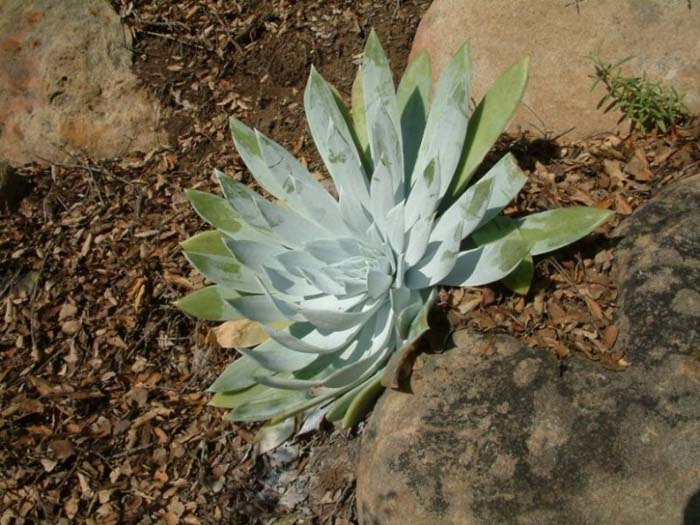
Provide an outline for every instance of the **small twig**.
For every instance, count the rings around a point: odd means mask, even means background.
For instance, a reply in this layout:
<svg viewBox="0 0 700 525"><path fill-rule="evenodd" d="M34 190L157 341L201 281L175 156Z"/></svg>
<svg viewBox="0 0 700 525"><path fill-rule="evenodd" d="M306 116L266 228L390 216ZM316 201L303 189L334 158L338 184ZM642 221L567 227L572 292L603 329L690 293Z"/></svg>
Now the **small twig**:
<svg viewBox="0 0 700 525"><path fill-rule="evenodd" d="M145 30L141 30L140 32L147 35L154 36L172 41L183 45L200 49L204 50L208 52L213 53L215 50L211 48L198 44L177 38L170 35Z"/></svg>

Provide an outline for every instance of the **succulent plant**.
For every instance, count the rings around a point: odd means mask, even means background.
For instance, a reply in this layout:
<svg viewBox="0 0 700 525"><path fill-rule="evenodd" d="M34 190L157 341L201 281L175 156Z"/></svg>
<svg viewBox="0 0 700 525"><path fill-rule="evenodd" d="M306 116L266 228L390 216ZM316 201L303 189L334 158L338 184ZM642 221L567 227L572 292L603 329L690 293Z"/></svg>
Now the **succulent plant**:
<svg viewBox="0 0 700 525"><path fill-rule="evenodd" d="M238 344L242 356L229 365L211 387L213 405L230 409L227 418L243 421L270 420L290 432L290 416L321 409L326 418L353 425L388 380L387 366L427 330L427 315L439 286L478 286L509 277L534 255L553 250L584 236L608 217L608 211L582 207L553 210L513 219L498 214L515 197L527 179L508 153L477 181L472 180L477 167L509 121L520 100L527 81L527 58L511 67L499 78L473 112L469 105L471 68L468 45L461 46L444 70L431 97L431 69L427 54L421 53L410 63L396 91L389 62L374 32L369 36L352 94L352 110L348 110L338 92L312 68L304 96L306 115L314 141L337 190L337 200L286 149L232 117L229 121L235 145L253 177L277 202L272 202L245 185L217 171L223 197L192 190L187 194L198 214L215 229L196 235L182 244L187 258L213 284L178 301L180 309L206 320L252 322L258 335Z"/></svg>

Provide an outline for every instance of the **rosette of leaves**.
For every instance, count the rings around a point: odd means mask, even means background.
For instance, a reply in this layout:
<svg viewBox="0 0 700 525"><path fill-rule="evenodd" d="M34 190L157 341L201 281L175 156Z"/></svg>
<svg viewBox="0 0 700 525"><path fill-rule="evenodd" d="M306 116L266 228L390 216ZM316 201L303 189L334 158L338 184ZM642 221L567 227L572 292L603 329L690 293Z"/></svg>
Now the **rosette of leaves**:
<svg viewBox="0 0 700 525"><path fill-rule="evenodd" d="M229 365L211 387L213 405L229 409L228 419L240 421L269 420L285 436L295 427L290 417L301 413L354 424L378 394L405 349L427 330L427 314L439 286L477 286L514 276L520 287L528 278L527 262L531 256L553 250L584 236L608 217L608 211L582 207L553 210L513 219L498 214L515 197L527 179L508 153L476 182L474 172L509 121L527 84L527 59L512 66L496 82L474 110L469 107L471 67L468 45L461 47L448 64L431 94L431 69L427 54L421 53L410 63L396 90L388 61L375 33L369 36L352 94L352 110L348 109L339 94L312 68L303 100L312 137L339 196L335 198L286 149L232 117L229 121L235 144L252 177L278 202L272 202L223 173L217 173L223 197L192 190L187 194L198 214L214 228L182 243L187 258L213 284L178 301L179 308L202 319L221 321L250 320L262 335L237 347L242 356Z"/></svg>

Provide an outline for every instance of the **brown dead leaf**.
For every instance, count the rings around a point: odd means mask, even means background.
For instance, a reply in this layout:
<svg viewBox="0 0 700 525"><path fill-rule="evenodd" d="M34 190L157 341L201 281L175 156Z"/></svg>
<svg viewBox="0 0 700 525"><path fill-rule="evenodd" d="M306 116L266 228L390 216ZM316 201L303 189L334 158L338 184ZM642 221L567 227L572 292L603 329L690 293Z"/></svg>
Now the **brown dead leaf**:
<svg viewBox="0 0 700 525"><path fill-rule="evenodd" d="M647 181L651 180L653 176L651 172L643 149L640 148L636 150L634 155L630 161L625 166L624 171L639 181Z"/></svg>
<svg viewBox="0 0 700 525"><path fill-rule="evenodd" d="M246 319L240 319L238 320L228 321L217 327L212 330L215 336L216 342L223 348L245 348L255 346L266 341L269 337L262 327L261 323ZM285 322L270 323L271 327L278 329L286 328L291 323Z"/></svg>
<svg viewBox="0 0 700 525"><path fill-rule="evenodd" d="M617 339L619 332L619 328L614 325L608 325L605 329L603 333L601 341L604 347L609 350L612 349Z"/></svg>
<svg viewBox="0 0 700 525"><path fill-rule="evenodd" d="M627 202L622 194L618 193L616 196L616 211L623 215L630 215L633 210L631 206Z"/></svg>
<svg viewBox="0 0 700 525"><path fill-rule="evenodd" d="M69 458L75 454L75 450L73 444L68 440L53 440L49 445L49 447L52 452L54 457L58 460L64 460Z"/></svg>
<svg viewBox="0 0 700 525"><path fill-rule="evenodd" d="M79 501L77 497L73 495L65 502L64 506L64 510L68 519L73 519L76 515L78 511Z"/></svg>
<svg viewBox="0 0 700 525"><path fill-rule="evenodd" d="M67 322L62 323L61 328L62 332L70 336L74 335L80 330L81 326L81 322L77 320L65 321Z"/></svg>

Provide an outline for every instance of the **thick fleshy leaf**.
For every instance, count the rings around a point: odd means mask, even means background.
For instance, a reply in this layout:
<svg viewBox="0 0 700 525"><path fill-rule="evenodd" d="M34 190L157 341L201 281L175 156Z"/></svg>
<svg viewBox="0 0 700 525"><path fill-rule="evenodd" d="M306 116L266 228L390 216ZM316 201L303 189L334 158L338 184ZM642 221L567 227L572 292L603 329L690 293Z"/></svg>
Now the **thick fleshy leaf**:
<svg viewBox="0 0 700 525"><path fill-rule="evenodd" d="M288 152L280 145L258 133L258 138L261 151L269 173L279 181L285 194L283 200L288 203L289 207L337 236L348 236L349 230L341 219L339 204L317 180ZM311 236L311 232L307 233Z"/></svg>
<svg viewBox="0 0 700 525"><path fill-rule="evenodd" d="M229 126L235 146L243 161L254 178L264 189L274 196L280 199L285 193L282 186L282 182L277 180L268 172L266 164L261 153L256 132L234 117L229 117Z"/></svg>
<svg viewBox="0 0 700 525"><path fill-rule="evenodd" d="M209 231L195 235L181 244L185 255L189 262L203 275L217 284L243 292L254 293L260 293L262 290L256 279L256 274L236 260L225 247L224 242L225 237L219 231Z"/></svg>
<svg viewBox="0 0 700 525"><path fill-rule="evenodd" d="M262 426L255 435L255 441L258 447L258 454L264 454L276 448L282 444L294 434L295 428L295 419L291 417L274 424L268 423Z"/></svg>
<svg viewBox="0 0 700 525"><path fill-rule="evenodd" d="M502 74L490 88L471 116L464 143L464 153L454 178L443 200L442 209L446 209L450 205L461 195L477 168L500 135L505 130L521 101L528 79L529 58L525 58L512 66Z"/></svg>
<svg viewBox="0 0 700 525"><path fill-rule="evenodd" d="M197 290L180 299L174 303L177 308L186 313L198 318L210 321L225 321L242 318L242 315L231 306L227 299L233 299L237 298L241 295L235 290L218 285L213 285Z"/></svg>
<svg viewBox="0 0 700 525"><path fill-rule="evenodd" d="M245 318L262 323L271 323L285 320L286 318L275 306L268 296L262 294L260 295L248 295L229 300L230 305Z"/></svg>
<svg viewBox="0 0 700 525"><path fill-rule="evenodd" d="M434 242L447 238L449 231L454 229L456 224L461 225L461 235L462 239L466 238L479 226L494 200L491 195L497 190L497 178L484 177L466 191L460 197L440 218L435 225L428 242Z"/></svg>
<svg viewBox="0 0 700 525"><path fill-rule="evenodd" d="M369 140L366 121L363 88L362 69L360 65L352 87L351 113L356 137L361 151L365 159L370 158L369 147ZM373 169L371 162L365 164L365 168L369 174Z"/></svg>
<svg viewBox="0 0 700 525"><path fill-rule="evenodd" d="M324 386L335 388L342 388L346 386L362 382L377 371L386 361L391 352L392 346L388 343L392 336L392 324L389 320L390 309L387 305L376 317L374 323L367 323L358 337L356 342L343 352L339 354L322 358L310 365L308 370L302 370L292 378L273 376L260 378L259 382L273 387L304 390Z"/></svg>
<svg viewBox="0 0 700 525"><path fill-rule="evenodd" d="M512 230L498 239L469 250L463 251L458 255L454 268L447 277L442 280L440 284L455 286L478 286L497 281L510 274L529 253L528 245L517 230Z"/></svg>
<svg viewBox="0 0 700 525"><path fill-rule="evenodd" d="M291 409L295 412L302 411L305 404L309 398L308 393L299 391L275 389L261 386L265 391L254 397L252 397L241 402L239 397L235 399L236 395L231 395L229 402L235 405L226 417L227 420L236 421L262 421L271 419ZM222 396L228 396L228 392Z"/></svg>
<svg viewBox="0 0 700 525"><path fill-rule="evenodd" d="M246 357L251 359L258 365L268 371L277 372L292 372L302 369L312 363L319 356L315 354L299 352L290 349L280 344L276 341L269 339L255 349L240 349L241 353ZM270 375L266 372L258 373L258 382L261 376Z"/></svg>
<svg viewBox="0 0 700 525"><path fill-rule="evenodd" d="M244 220L229 204L226 199L204 192L196 190L188 190L186 194L196 212L208 223L220 231L229 236L234 236L239 239L244 239L255 240L259 242L269 242L274 244L278 243L266 233L259 230L247 224Z"/></svg>
<svg viewBox="0 0 700 525"><path fill-rule="evenodd" d="M440 196L440 174L441 168L439 164L439 160L436 158L427 164L420 175L416 178L415 174L412 188L406 200L404 228L408 233L419 220L428 220L432 218L439 202Z"/></svg>
<svg viewBox="0 0 700 525"><path fill-rule="evenodd" d="M428 318L430 311L437 296L437 289L434 288L428 292L426 291L421 292L424 298L423 305L411 324L406 337L401 341L400 346L402 347L407 344L414 342L429 329Z"/></svg>
<svg viewBox="0 0 700 525"><path fill-rule="evenodd" d="M208 389L211 392L228 392L237 391L248 388L256 384L254 377L267 373L263 368L252 359L245 356L243 356L230 363L224 371L214 382Z"/></svg>
<svg viewBox="0 0 700 525"><path fill-rule="evenodd" d="M312 66L304 97L306 114L310 130L317 148L337 188L342 208L344 200L351 211L350 218L355 214L362 215L361 202L367 202L369 195L368 180L351 132L335 100L334 94L316 70Z"/></svg>
<svg viewBox="0 0 700 525"><path fill-rule="evenodd" d="M271 327L267 327L266 331L270 337L283 346L299 352L321 355L334 353L347 347L353 340L362 327L361 323L348 329L334 332L330 334L324 335L317 330L309 323L295 323L286 330L277 330Z"/></svg>
<svg viewBox="0 0 700 525"><path fill-rule="evenodd" d="M366 173L369 175L372 171L372 162L370 153L366 141L366 137L361 138L355 126L355 118L352 112L346 105L343 98L337 89L331 83L326 83L333 93L336 104L338 108L343 116L352 136L359 155ZM361 131L366 134L366 129Z"/></svg>
<svg viewBox="0 0 700 525"><path fill-rule="evenodd" d="M381 373L378 373L361 386L362 387L349 404L344 414L342 422L343 428L350 428L357 424L371 409L379 396L383 393L384 388L381 384Z"/></svg>
<svg viewBox="0 0 700 525"><path fill-rule="evenodd" d="M477 184L482 183L489 180L493 181L493 189L490 195L487 209L477 227L480 227L487 223L499 214L517 195L527 181L527 178L519 167L515 158L512 154L508 153L499 160L481 179Z"/></svg>
<svg viewBox="0 0 700 525"><path fill-rule="evenodd" d="M523 295L527 295L531 285L534 273L534 264L532 255L526 256L512 272L502 279L502 283L508 288L518 294Z"/></svg>
<svg viewBox="0 0 700 525"><path fill-rule="evenodd" d="M317 224L288 208L274 204L260 196L255 191L225 175L221 174L218 179L225 191L226 197L232 208L236 210L247 223L253 225L257 230L277 239L282 244L295 248L299 247L310 238L316 238L333 237L332 233ZM338 221L337 215L330 220ZM300 191L295 195L299 195Z"/></svg>
<svg viewBox="0 0 700 525"><path fill-rule="evenodd" d="M381 105L376 112L375 119L372 123L371 145L375 171L378 166L382 165L389 174L392 182L390 189L394 202L397 202L404 199L405 184L403 162L403 153L401 147L401 141L397 131L394 127L386 110Z"/></svg>
<svg viewBox="0 0 700 525"><path fill-rule="evenodd" d="M469 55L469 47L465 44L455 54L439 78L425 128L423 139L420 146L413 178L420 175L431 160L437 158L440 169L440 183L441 193L445 191L450 183L462 155L469 116L469 103L471 72L471 63Z"/></svg>
<svg viewBox="0 0 700 525"><path fill-rule="evenodd" d="M401 119L401 126L403 147L404 167L406 175L407 188L410 184L410 177L413 170L425 127L430 105L430 97L432 81L429 54L425 50L416 55L408 65L397 90L397 101Z"/></svg>
<svg viewBox="0 0 700 525"><path fill-rule="evenodd" d="M610 218L613 212L602 209L586 207L571 207L558 209L537 213L515 220L515 224L522 236L528 244L532 255L537 255L555 250L571 243L583 237Z"/></svg>
<svg viewBox="0 0 700 525"><path fill-rule="evenodd" d="M362 67L363 97L366 120L366 127L373 164L376 168L379 162L384 162L396 183L395 185L403 182L402 138L401 133L400 115L389 62L375 32L371 31L364 49Z"/></svg>
<svg viewBox="0 0 700 525"><path fill-rule="evenodd" d="M493 187L493 180L488 179L480 181L469 189L439 220L432 231L423 258L413 267L409 269L406 275L406 284L412 288L424 288L436 284L449 274L455 264L462 239L467 236L476 228L488 206Z"/></svg>
<svg viewBox="0 0 700 525"><path fill-rule="evenodd" d="M376 381L376 375L366 383L358 385L354 388L336 399L330 406L329 410L326 413L326 418L328 421L335 422L341 420L355 397L366 387L368 383Z"/></svg>

